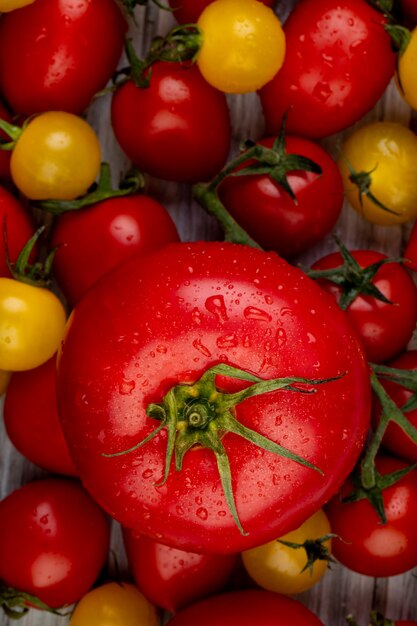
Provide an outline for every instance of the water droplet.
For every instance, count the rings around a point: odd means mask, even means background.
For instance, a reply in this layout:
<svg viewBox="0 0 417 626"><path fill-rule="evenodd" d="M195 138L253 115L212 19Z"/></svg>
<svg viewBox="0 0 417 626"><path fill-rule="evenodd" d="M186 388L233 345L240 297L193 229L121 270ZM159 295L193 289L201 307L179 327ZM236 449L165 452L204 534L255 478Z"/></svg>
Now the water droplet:
<svg viewBox="0 0 417 626"><path fill-rule="evenodd" d="M201 496L197 496L195 499L196 504L200 506L202 505L203 500Z"/></svg>
<svg viewBox="0 0 417 626"><path fill-rule="evenodd" d="M200 339L197 339L192 342L193 347L203 354L204 356L209 357L211 356L211 353L209 349L202 343Z"/></svg>
<svg viewBox="0 0 417 626"><path fill-rule="evenodd" d="M292 316L294 315L293 310L289 307L282 307L280 311L281 316Z"/></svg>
<svg viewBox="0 0 417 626"><path fill-rule="evenodd" d="M45 515L43 515L40 519L40 523L44 525L48 524L49 518L47 514Z"/></svg>
<svg viewBox="0 0 417 626"><path fill-rule="evenodd" d="M207 520L208 516L208 510L203 507L201 507L197 509L196 514L199 518L203 520Z"/></svg>
<svg viewBox="0 0 417 626"><path fill-rule="evenodd" d="M176 506L176 510L177 514L181 516L184 515L184 510L181 506L177 505L179 506Z"/></svg>
<svg viewBox="0 0 417 626"><path fill-rule="evenodd" d="M263 321L268 322L272 320L272 318L270 314L256 307L249 306L245 308L244 313L244 318L259 321Z"/></svg>
<svg viewBox="0 0 417 626"><path fill-rule="evenodd" d="M221 349L226 348L235 347L238 345L238 341L237 337L233 334L229 335L228 335L220 337L216 340L217 347Z"/></svg>
<svg viewBox="0 0 417 626"><path fill-rule="evenodd" d="M136 384L134 380L123 380L119 385L119 393L122 395L129 395L134 391Z"/></svg>
<svg viewBox="0 0 417 626"><path fill-rule="evenodd" d="M158 353L164 354L167 353L167 347L166 347L162 345L158 345L156 349Z"/></svg>
<svg viewBox="0 0 417 626"><path fill-rule="evenodd" d="M280 484L281 478L278 474L273 474L272 481L275 486L276 486Z"/></svg>
<svg viewBox="0 0 417 626"><path fill-rule="evenodd" d="M201 313L197 307L192 310L191 317L194 324L200 325L201 323Z"/></svg>
<svg viewBox="0 0 417 626"><path fill-rule="evenodd" d="M286 330L285 332L284 328L279 328L276 333L276 340L279 347L283 346L286 343L287 339Z"/></svg>
<svg viewBox="0 0 417 626"><path fill-rule="evenodd" d="M282 420L281 416L276 416L275 421L275 426L281 426L282 424Z"/></svg>
<svg viewBox="0 0 417 626"><path fill-rule="evenodd" d="M218 511L217 515L220 517L225 517L226 515L226 511L222 510Z"/></svg>
<svg viewBox="0 0 417 626"><path fill-rule="evenodd" d="M264 297L266 304L270 305L273 304L273 298L271 296L267 295Z"/></svg>
<svg viewBox="0 0 417 626"><path fill-rule="evenodd" d="M205 301L205 306L209 312L216 316L219 321L224 322L228 320L228 316L227 314L226 307L223 296L211 296Z"/></svg>
<svg viewBox="0 0 417 626"><path fill-rule="evenodd" d="M313 334L308 332L307 335L308 343L316 343L316 338Z"/></svg>
<svg viewBox="0 0 417 626"><path fill-rule="evenodd" d="M153 476L154 471L151 469L147 469L142 473L142 477L145 479L147 479Z"/></svg>

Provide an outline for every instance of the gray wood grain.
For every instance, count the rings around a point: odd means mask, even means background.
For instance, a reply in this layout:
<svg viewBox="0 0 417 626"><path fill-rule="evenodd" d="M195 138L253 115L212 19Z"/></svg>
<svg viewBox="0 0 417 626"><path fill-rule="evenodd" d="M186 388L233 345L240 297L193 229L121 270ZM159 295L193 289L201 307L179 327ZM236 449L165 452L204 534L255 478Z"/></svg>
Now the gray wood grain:
<svg viewBox="0 0 417 626"><path fill-rule="evenodd" d="M387 579L374 579L353 573L337 563L328 572L319 584L298 598L318 614L326 626L345 626L345 615L351 613L356 616L360 625L365 626L371 609L380 610L393 619L417 619L417 576L413 572ZM175 221L183 240L214 239L221 237L218 224L194 203L188 186L148 179L147 191L161 201L168 209ZM394 256L401 254L411 226L388 228L373 226L365 222L346 204L335 231L350 248L373 248ZM43 475L42 471L32 465L13 449L7 438L0 419L0 496L2 497L33 478ZM234 130L231 154L236 151L241 140L259 138L263 131L263 122L258 99L255 94L241 96L231 96L229 102ZM109 121L109 96L94 103L88 113L88 118L100 136L104 158L111 162L115 181L128 169L129 163L116 143ZM149 7L136 9L136 25L132 25L130 34L134 37L139 52L143 52L154 35L166 32L172 23L172 18L168 13L158 10L151 2ZM381 119L394 120L408 125L411 112L398 95L396 88L392 83L380 102L357 126L373 120ZM68 619L31 611L21 622L22 626L63 626L68 623ZM302 256L298 261L308 264L336 247L330 236ZM117 553L123 569L125 562L118 524L113 524L112 546ZM323 145L336 156L344 137L350 130L324 141ZM284 18L294 1L278 2L277 12ZM0 614L0 626L10 626L11 622Z"/></svg>

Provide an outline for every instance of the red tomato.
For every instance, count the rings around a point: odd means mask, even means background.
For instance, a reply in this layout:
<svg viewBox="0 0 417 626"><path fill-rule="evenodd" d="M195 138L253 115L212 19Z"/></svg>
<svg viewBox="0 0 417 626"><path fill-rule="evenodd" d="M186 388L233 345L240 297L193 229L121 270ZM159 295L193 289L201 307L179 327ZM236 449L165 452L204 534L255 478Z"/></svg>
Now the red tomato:
<svg viewBox="0 0 417 626"><path fill-rule="evenodd" d="M32 4L2 16L0 24L0 89L6 101L15 113L27 115L47 111L65 111L78 114L82 113L96 93L103 88L112 75L122 53L127 24L121 11L114 0L37 0Z"/></svg>
<svg viewBox="0 0 417 626"><path fill-rule="evenodd" d="M300 0L284 25L287 45L287 51L284 65L274 78L261 90L260 94L268 133L274 134L280 126L284 114L288 113L287 126L288 132L308 137L319 138L338 132L354 123L373 107L381 96L394 74L396 58L391 46L390 37L383 27L385 17L363 0L321 0Z"/></svg>
<svg viewBox="0 0 417 626"><path fill-rule="evenodd" d="M336 536L332 544L333 556L350 569L365 575L378 577L393 576L407 571L417 565L417 537L415 531L415 523L417 512L417 470L413 470L382 492L387 523L383 524L369 500L364 499L353 502L342 502L341 500L352 492L352 483L349 478L342 488L340 494L332 498L326 510L333 532ZM406 467L406 463L392 457L382 456L377 459L377 469L382 474L387 474Z"/></svg>
<svg viewBox="0 0 417 626"><path fill-rule="evenodd" d="M106 559L109 545L109 526L103 513L82 487L78 483L63 479L48 478L29 483L13 492L0 502L0 579L4 584L35 596L49 606L55 608L78 601L93 585Z"/></svg>
<svg viewBox="0 0 417 626"><path fill-rule="evenodd" d="M4 220L6 216L7 241L10 260L15 261L24 246L34 233L34 228L31 219L22 204L7 190L0 186L0 277L9 277L10 273L7 264L4 244L3 239Z"/></svg>
<svg viewBox="0 0 417 626"><path fill-rule="evenodd" d="M131 571L138 587L151 602L169 612L174 613L198 600L222 590L230 578L233 570L238 562L238 555L198 554L170 547L146 537L137 535L125 528L123 534L124 542Z"/></svg>
<svg viewBox="0 0 417 626"><path fill-rule="evenodd" d="M382 265L371 281L391 303L386 303L371 296L359 294L347 308L346 312L363 343L369 362L380 363L392 358L405 349L413 334L417 321L417 289L405 268L397 262ZM387 257L379 252L368 250L350 252L362 269ZM339 252L325 256L313 265L313 270L324 270L338 267L343 263ZM342 291L341 287L324 279L318 279L319 284L339 302Z"/></svg>
<svg viewBox="0 0 417 626"><path fill-rule="evenodd" d="M386 449L396 456L413 463L417 462L417 447L398 425L391 422L388 426L383 438L383 444ZM413 394L412 391L389 380L385 380L381 378L380 382L384 387L389 395L400 408L405 404ZM402 354L397 358L389 363L389 367L407 370L417 370L417 350L411 350ZM417 428L417 409L404 412L405 417ZM374 405L373 410L375 421L378 421L381 409L379 402L376 401Z"/></svg>
<svg viewBox="0 0 417 626"><path fill-rule="evenodd" d="M302 523L333 494L356 461L369 425L369 378L363 353L344 313L304 274L275 255L241 245L215 242L174 243L144 257L136 257L124 263L95 285L73 311L59 361L59 390L60 418L73 457L82 479L103 507L125 526L174 547L195 552L236 552L273 539ZM172 469L166 482L161 486L166 459L167 441L164 432L129 454L110 458L103 455L122 452L139 443L161 423L144 413L151 403L159 403L177 382L180 394L192 393L195 401L182 407L178 417L186 421L181 428L186 441L207 435L204 423L210 422L210 435L229 414L225 409L226 398L198 381L206 370L220 363L238 368L266 380L289 376L339 379L318 386L316 393L308 394L285 391L252 397L235 407L238 422L272 440L280 443L316 465L324 474L266 450L230 432L221 439L230 463L231 487L241 524L248 535L241 534L222 487L214 452L201 446L185 454L182 471ZM243 388L231 374L219 382L226 392Z"/></svg>
<svg viewBox="0 0 417 626"><path fill-rule="evenodd" d="M213 0L168 0L174 16L180 24L190 24L196 22L203 11ZM260 0L264 4L271 7L275 4L275 0Z"/></svg>
<svg viewBox="0 0 417 626"><path fill-rule="evenodd" d="M56 392L56 358L52 358L40 367L27 371L14 373L8 385L4 408L4 418L6 431L10 439L19 452L32 462L49 471L55 473L76 476L76 471L69 454L63 435L58 416Z"/></svg>
<svg viewBox="0 0 417 626"><path fill-rule="evenodd" d="M417 222L415 222L412 229L408 242L403 255L406 260L406 266L413 271L417 273Z"/></svg>
<svg viewBox="0 0 417 626"><path fill-rule="evenodd" d="M0 150L0 180L10 180L10 163L11 153L10 151ZM12 117L2 103L0 101L0 119L12 124ZM0 130L0 139L9 141L10 139L5 132Z"/></svg>
<svg viewBox="0 0 417 626"><path fill-rule="evenodd" d="M226 96L208 84L202 77L196 66L188 67L174 63L160 62L153 64L149 88L138 88L130 80L119 87L113 97L111 114L113 128L117 139L124 151L139 169L159 178L183 182L196 182L210 179L221 169L228 155L231 136L230 119Z"/></svg>
<svg viewBox="0 0 417 626"><path fill-rule="evenodd" d="M241 626L252 626L257 623L266 626L322 626L322 622L307 608L297 601L288 597L271 592L258 590L246 590L223 594L197 603L179 613L168 622L169 626L213 626L227 626L239 624Z"/></svg>
<svg viewBox="0 0 417 626"><path fill-rule="evenodd" d="M219 196L229 212L254 240L258 242L264 249L273 250L284 256L291 256L301 253L320 241L333 227L339 216L343 203L343 189L341 177L337 165L320 146L308 140L290 136L286 136L286 149L289 154L297 154L309 158L322 168L322 175L297 170L288 174L288 182L296 196L296 203L282 187L273 181L269 175L230 176L225 179L219 188ZM274 145L274 137L258 142L270 148Z"/></svg>
<svg viewBox="0 0 417 626"><path fill-rule="evenodd" d="M131 196L108 199L85 209L66 213L59 217L54 227L52 235L52 247L60 245L54 261L54 271L59 283L70 303L74 305L84 294L96 280L112 268L136 253L148 251L179 239L175 225L165 208L158 202L148 196L136 194Z"/></svg>

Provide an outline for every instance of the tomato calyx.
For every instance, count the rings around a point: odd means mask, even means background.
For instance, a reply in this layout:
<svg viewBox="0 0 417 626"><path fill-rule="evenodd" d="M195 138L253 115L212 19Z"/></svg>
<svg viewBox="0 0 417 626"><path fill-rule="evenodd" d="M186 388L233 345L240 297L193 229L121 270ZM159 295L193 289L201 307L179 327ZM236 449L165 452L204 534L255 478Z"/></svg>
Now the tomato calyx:
<svg viewBox="0 0 417 626"><path fill-rule="evenodd" d="M24 617L28 612L31 607L51 613L58 616L65 616L69 615L69 612L63 612L60 610L52 608L43 602L37 597L22 591L12 588L0 583L0 606L8 618L15 620Z"/></svg>
<svg viewBox="0 0 417 626"><path fill-rule="evenodd" d="M74 200L46 200L32 203L37 207L55 215L60 215L67 212L79 210L111 198L128 196L136 193L144 187L144 180L143 176L138 170L134 169L128 172L126 176L120 181L118 189L114 189L112 185L111 172L109 164L104 161L101 166L98 182L93 184L88 193L81 197Z"/></svg>
<svg viewBox="0 0 417 626"><path fill-rule="evenodd" d="M387 304L394 304L371 282L380 268L387 263L396 263L404 261L400 258L384 258L364 268L361 267L357 261L338 237L334 236L335 240L338 246L343 262L339 267L322 270L305 269L308 276L314 279L325 279L341 287L342 291L340 298L339 305L345 311L353 301L361 294L372 297Z"/></svg>
<svg viewBox="0 0 417 626"><path fill-rule="evenodd" d="M357 172L351 163L343 154L342 156L350 173L349 180L358 188L358 196L360 205L363 209L363 196L367 197L371 202L382 210L397 216L401 214L389 208L380 201L371 191L372 183L372 173L376 171L378 164L371 170L366 172L364 171Z"/></svg>
<svg viewBox="0 0 417 626"><path fill-rule="evenodd" d="M243 144L241 153L227 164L209 183L198 183L192 187L194 197L204 209L218 220L225 234L225 241L236 243L241 243L257 248L261 248L232 217L219 198L218 189L224 179L230 176L234 177L260 175L268 175L276 184L280 185L297 205L297 198L286 176L291 172L300 170L314 173L318 175L322 175L322 168L312 160L304 156L287 153L285 145L285 118L271 148L262 145L248 140Z"/></svg>
<svg viewBox="0 0 417 626"><path fill-rule="evenodd" d="M46 226L41 226L28 241L22 249L14 263L11 262L8 250L7 237L7 228L5 219L4 224L4 232L5 252L6 260L10 273L15 280L37 287L46 287L50 284L51 278L53 260L57 250L57 247L51 250L43 261L37 261L30 265L29 259L36 244L45 230Z"/></svg>
<svg viewBox="0 0 417 626"><path fill-rule="evenodd" d="M160 425L144 439L130 449L115 453L102 455L108 458L116 457L133 452L153 439L165 427L168 433L163 479L155 487L162 486L168 479L173 457L176 471L181 471L185 453L193 447L198 445L213 451L215 455L221 482L228 507L241 534L246 536L238 515L232 487L232 480L229 459L222 440L226 433L231 432L242 437L260 448L300 464L322 474L321 470L305 459L240 423L233 414L234 407L249 398L280 390L311 394L316 392L314 386L333 381L341 377L326 379L310 379L291 377L266 380L234 367L224 364L219 364L208 369L195 384L181 384L173 386L164 397L162 403L151 403L146 410L148 416L160 421ZM236 393L222 393L217 388L215 378L219 375L255 383Z"/></svg>
<svg viewBox="0 0 417 626"><path fill-rule="evenodd" d="M306 554L306 562L300 573L309 570L310 574L313 575L313 569L315 561L326 561L328 564L337 562L331 555L329 550L325 544L333 538L337 538L339 536L333 533L329 533L316 539L308 539L302 543L292 542L281 539L277 539L278 542L292 549L304 549Z"/></svg>

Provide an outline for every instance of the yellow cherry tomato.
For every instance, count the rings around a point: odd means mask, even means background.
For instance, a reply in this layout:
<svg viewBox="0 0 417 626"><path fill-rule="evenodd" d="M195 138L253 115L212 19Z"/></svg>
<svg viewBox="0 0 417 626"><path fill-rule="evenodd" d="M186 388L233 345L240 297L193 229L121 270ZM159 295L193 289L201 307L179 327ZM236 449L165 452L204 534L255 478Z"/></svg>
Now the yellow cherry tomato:
<svg viewBox="0 0 417 626"><path fill-rule="evenodd" d="M202 44L197 59L198 66L205 79L213 86L226 93L242 93L255 91L271 80L281 67L285 54L285 36L278 18L272 10L257 0L215 0L205 8L197 23L202 33Z"/></svg>
<svg viewBox="0 0 417 626"><path fill-rule="evenodd" d="M85 595L77 605L70 620L70 626L158 626L159 621L156 609L133 584L120 584L113 582L96 588Z"/></svg>
<svg viewBox="0 0 417 626"><path fill-rule="evenodd" d="M32 119L22 131L13 149L11 159L11 173L14 183L23 194L34 200L54 199L61 200L71 200L85 193L96 178L99 171L101 158L99 141L93 129L81 117L65 112L46 112Z"/></svg>
<svg viewBox="0 0 417 626"><path fill-rule="evenodd" d="M0 0L0 12L9 12L19 8L21 8L28 5L33 3L36 0Z"/></svg>
<svg viewBox="0 0 417 626"><path fill-rule="evenodd" d="M354 132L343 144L339 161L339 165L347 198L355 210L371 223L388 226L404 223L417 217L417 136L408 128L398 123L390 122L376 122L365 126ZM358 188L352 181L352 175L349 169L349 163L356 173L369 173L369 189L367 193L362 193L360 201Z"/></svg>
<svg viewBox="0 0 417 626"><path fill-rule="evenodd" d="M41 365L54 355L60 344L66 321L66 316L64 308L57 296L47 289L30 285L10 278L0 278L0 370L11 371L20 371L32 369Z"/></svg>
<svg viewBox="0 0 417 626"><path fill-rule="evenodd" d="M245 568L253 580L264 589L288 595L298 594L312 587L322 578L328 567L328 562L324 560L316 560L311 568L304 569L307 563L307 554L305 548L295 548L287 546L277 540L243 552L242 558ZM304 544L305 541L321 539L330 533L330 525L327 517L321 508L297 529L284 535L281 540L297 544ZM331 547L331 539L323 541L323 545L330 554Z"/></svg>
<svg viewBox="0 0 417 626"><path fill-rule="evenodd" d="M1 396L5 393L10 377L10 372L7 372L0 370L0 396Z"/></svg>
<svg viewBox="0 0 417 626"><path fill-rule="evenodd" d="M413 109L417 110L417 27L411 32L411 38L404 52L399 55L397 71L400 92L404 99Z"/></svg>

